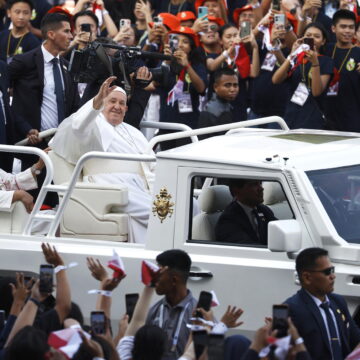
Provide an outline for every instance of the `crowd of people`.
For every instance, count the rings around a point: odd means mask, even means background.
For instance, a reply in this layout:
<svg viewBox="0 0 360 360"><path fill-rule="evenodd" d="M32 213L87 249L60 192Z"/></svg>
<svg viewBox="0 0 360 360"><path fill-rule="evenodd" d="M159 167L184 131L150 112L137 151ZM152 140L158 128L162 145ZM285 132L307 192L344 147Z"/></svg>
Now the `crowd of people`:
<svg viewBox="0 0 360 360"><path fill-rule="evenodd" d="M73 164L84 153L91 150L141 154L150 154L146 138L140 134L141 123L151 121L181 123L194 129L275 115L283 117L290 128L330 129L341 131L359 131L360 103L360 34L357 0L328 1L310 0L257 1L253 0L164 0L88 1L80 0L76 3L40 0L9 0L0 2L0 103L0 144L12 144L25 138L30 145L45 149L49 145L38 133L60 127L54 141L53 151ZM122 171L110 179L98 174L89 177L87 181L125 183L130 189L128 213L132 214L131 239L146 229L153 178L153 167L141 163L140 178ZM0 153L1 169L8 172L12 171L13 157ZM37 158L21 154L21 170L31 169ZM162 150L188 143L188 138L162 142ZM119 102L106 96L120 89L125 98ZM48 194L46 204L54 208L57 203L57 194ZM38 168L35 174L40 188L46 173ZM6 175L0 175L1 186L6 189ZM32 190L31 196L36 196L38 190ZM85 121L77 121L81 113ZM67 146L71 138L72 147Z"/></svg>
<svg viewBox="0 0 360 360"><path fill-rule="evenodd" d="M340 295L334 294L335 269L330 260L327 251L321 248L306 248L296 257L296 267L301 287L299 291L279 305L273 307L286 312L281 315L274 310L272 317L266 317L264 325L256 331L252 340L242 335L225 335L229 329L241 328L244 309L229 305L218 321L210 304L207 308L201 298L195 299L187 284L192 260L186 252L175 249L163 251L156 258L157 265L152 264L144 276L144 264L139 264L142 274L143 289L134 306L132 313L125 314L119 321L117 330L111 327L111 310L119 301L118 287L126 289L126 275L118 267L113 276L98 259L87 258L87 266L93 278L99 281L99 290L91 290L98 294L91 317L91 324L86 324L80 306L72 301L71 288L67 272L71 266L65 264L63 258L52 245L42 243L42 249L47 265L40 265L47 268L46 277L41 274L39 279L25 277L23 273L16 273L16 279L2 280L2 307L7 293L11 301L6 309L7 318L0 329L0 359L13 360L68 359L101 360L185 360L200 359L207 360L238 359L247 360L261 358L268 359L329 360L358 359L360 355L360 330L350 315L346 302ZM53 272L56 282L56 295L52 296L53 282L49 269ZM163 297L151 306L153 293ZM250 312L256 309L245 309Z"/></svg>

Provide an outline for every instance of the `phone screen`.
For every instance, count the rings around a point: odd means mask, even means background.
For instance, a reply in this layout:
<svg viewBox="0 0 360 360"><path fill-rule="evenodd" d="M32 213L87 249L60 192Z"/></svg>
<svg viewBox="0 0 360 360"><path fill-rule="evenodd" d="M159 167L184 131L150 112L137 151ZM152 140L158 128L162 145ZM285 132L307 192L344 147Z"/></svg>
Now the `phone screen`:
<svg viewBox="0 0 360 360"><path fill-rule="evenodd" d="M209 334L208 339L208 360L215 360L224 359L224 335L216 334Z"/></svg>
<svg viewBox="0 0 360 360"><path fill-rule="evenodd" d="M278 305L273 305L273 330L277 330L277 336L278 338L283 337L287 335L288 325L289 310L287 305L285 304L282 304Z"/></svg>
<svg viewBox="0 0 360 360"><path fill-rule="evenodd" d="M5 324L5 312L4 310L0 310L0 330L4 328Z"/></svg>
<svg viewBox="0 0 360 360"><path fill-rule="evenodd" d="M91 328L94 334L105 334L105 315L103 311L92 311L90 321L91 319Z"/></svg>
<svg viewBox="0 0 360 360"><path fill-rule="evenodd" d="M280 0L273 0L272 3L272 9L278 11L280 11Z"/></svg>
<svg viewBox="0 0 360 360"><path fill-rule="evenodd" d="M91 32L91 24L85 23L83 24L81 24L80 29L81 27L81 31L86 32Z"/></svg>
<svg viewBox="0 0 360 360"><path fill-rule="evenodd" d="M170 34L169 37L169 45L172 52L173 52L178 49L179 39L178 41L178 36L175 34Z"/></svg>
<svg viewBox="0 0 360 360"><path fill-rule="evenodd" d="M40 266L40 278L39 289L40 293L52 293L53 289L53 277L54 269L52 265L46 264Z"/></svg>
<svg viewBox="0 0 360 360"><path fill-rule="evenodd" d="M197 305L197 308L201 308L205 310L205 311L209 311L211 306L212 298L212 294L209 292L205 291L201 291ZM198 317L202 317L202 314L198 311L197 310L195 316Z"/></svg>
<svg viewBox="0 0 360 360"><path fill-rule="evenodd" d="M131 321L135 307L139 297L139 294L135 293L133 294L127 294L125 295L126 313L129 317L129 322Z"/></svg>
<svg viewBox="0 0 360 360"><path fill-rule="evenodd" d="M208 337L207 332L206 330L198 330L192 332L194 345L196 358L197 360L201 355L203 353L208 341Z"/></svg>

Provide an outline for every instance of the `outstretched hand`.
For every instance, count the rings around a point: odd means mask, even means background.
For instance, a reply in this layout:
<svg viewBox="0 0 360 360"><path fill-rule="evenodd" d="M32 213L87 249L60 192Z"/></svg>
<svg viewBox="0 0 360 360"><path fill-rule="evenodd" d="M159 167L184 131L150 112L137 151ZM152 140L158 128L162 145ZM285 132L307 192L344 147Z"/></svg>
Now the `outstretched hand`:
<svg viewBox="0 0 360 360"><path fill-rule="evenodd" d="M95 279L99 281L103 281L107 279L108 278L108 274L106 269L105 268L100 262L97 258L96 261L94 258L90 257L88 257L87 260L87 264L89 271L90 269L91 274Z"/></svg>
<svg viewBox="0 0 360 360"><path fill-rule="evenodd" d="M56 267L60 265L64 265L64 261L63 260L59 254L54 246L52 248L50 244L46 243L42 243L41 245L42 249L46 262Z"/></svg>
<svg viewBox="0 0 360 360"><path fill-rule="evenodd" d="M111 76L104 81L99 90L98 94L94 97L93 102L93 108L97 110L100 110L103 105L104 99L117 87L115 86L111 86L111 83L116 80L116 76Z"/></svg>
<svg viewBox="0 0 360 360"><path fill-rule="evenodd" d="M228 306L226 311L222 317L221 320L228 328L234 328L239 326L243 324L243 322L241 321L237 321L241 316L243 313L243 309L239 308Z"/></svg>

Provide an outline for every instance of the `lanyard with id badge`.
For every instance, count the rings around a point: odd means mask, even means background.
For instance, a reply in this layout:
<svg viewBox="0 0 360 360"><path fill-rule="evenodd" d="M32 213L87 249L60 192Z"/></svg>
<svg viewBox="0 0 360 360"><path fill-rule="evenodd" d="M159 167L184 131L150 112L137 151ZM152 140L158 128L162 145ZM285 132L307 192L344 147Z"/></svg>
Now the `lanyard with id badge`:
<svg viewBox="0 0 360 360"><path fill-rule="evenodd" d="M189 92L190 83L191 81L188 74L186 72L183 68L180 73L178 81L169 93L167 101L167 104L174 106L175 101L178 100L178 107L179 113L188 113L193 112L193 108L192 103L191 96ZM188 92L183 92L184 85L184 81L187 85Z"/></svg>
<svg viewBox="0 0 360 360"><path fill-rule="evenodd" d="M301 81L298 85L290 101L300 106L303 106L307 100L309 96L310 92L309 93L310 83L308 87L306 84L305 71L305 66L306 65L302 64L302 77ZM310 82L310 79L307 80Z"/></svg>
<svg viewBox="0 0 360 360"><path fill-rule="evenodd" d="M264 70L272 72L274 70L277 60L276 56L273 53L269 52L268 52L262 64L261 69Z"/></svg>
<svg viewBox="0 0 360 360"><path fill-rule="evenodd" d="M345 65L346 61L350 54L352 49L352 46L348 51L343 60L339 68L339 69L334 68L334 75L332 81L330 82L328 90L326 95L329 96L337 96L339 91L339 84L341 75L340 74L344 65ZM332 55L332 59L334 59L337 47L335 44L334 49Z"/></svg>

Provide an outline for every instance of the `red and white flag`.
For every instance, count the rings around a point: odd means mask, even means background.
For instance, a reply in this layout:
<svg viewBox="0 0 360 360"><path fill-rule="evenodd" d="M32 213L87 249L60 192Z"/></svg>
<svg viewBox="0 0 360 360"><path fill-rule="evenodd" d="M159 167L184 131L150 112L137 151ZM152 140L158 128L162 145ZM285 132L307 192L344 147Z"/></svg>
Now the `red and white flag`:
<svg viewBox="0 0 360 360"><path fill-rule="evenodd" d="M154 275L158 272L160 268L157 265L146 260L144 260L142 261L141 270L141 279L144 284L144 285L149 286L151 285L154 279Z"/></svg>
<svg viewBox="0 0 360 360"><path fill-rule="evenodd" d="M220 303L214 290L211 291L212 297L211 307L215 307L220 305Z"/></svg>
<svg viewBox="0 0 360 360"><path fill-rule="evenodd" d="M65 355L67 359L71 359L78 350L82 342L82 340L78 332L83 330L76 328L67 328L62 330L51 332L48 339L48 344L52 347L56 349ZM88 333L84 332L82 333L88 338L92 337Z"/></svg>
<svg viewBox="0 0 360 360"><path fill-rule="evenodd" d="M125 268L122 260L116 251L113 248L113 255L111 260L109 261L108 262L107 266L113 270L114 270L113 277L114 278L119 278L124 276L125 274Z"/></svg>
<svg viewBox="0 0 360 360"><path fill-rule="evenodd" d="M292 68L292 70L298 66L300 64L302 64L306 52L310 50L310 46L307 44L301 44L294 52L289 55L289 60L291 64Z"/></svg>

